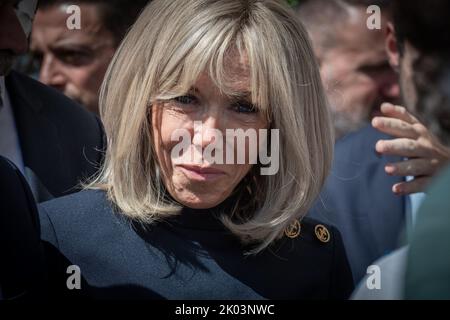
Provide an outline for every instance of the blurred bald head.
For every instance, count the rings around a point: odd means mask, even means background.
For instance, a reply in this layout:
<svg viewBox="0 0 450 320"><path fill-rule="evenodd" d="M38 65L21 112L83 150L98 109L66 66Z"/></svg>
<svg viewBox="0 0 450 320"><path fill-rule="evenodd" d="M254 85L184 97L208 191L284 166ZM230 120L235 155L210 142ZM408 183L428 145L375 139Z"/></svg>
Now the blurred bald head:
<svg viewBox="0 0 450 320"><path fill-rule="evenodd" d="M296 8L299 18L303 22L311 37L314 49L320 65L321 73L327 92L331 110L334 116L334 121L337 137L358 129L369 122L373 116L378 114L381 103L385 101L396 103L400 95L397 75L389 65L384 44L386 22L390 11L387 1L339 0L308 0ZM368 5L379 5L381 12L381 29L370 30L367 26L367 19L371 16L367 12Z"/></svg>

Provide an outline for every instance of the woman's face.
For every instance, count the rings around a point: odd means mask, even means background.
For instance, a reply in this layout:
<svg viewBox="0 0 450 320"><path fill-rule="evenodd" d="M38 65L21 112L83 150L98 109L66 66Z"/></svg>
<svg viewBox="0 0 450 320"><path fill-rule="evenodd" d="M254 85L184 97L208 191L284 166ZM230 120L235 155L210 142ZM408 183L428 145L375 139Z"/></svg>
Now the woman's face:
<svg viewBox="0 0 450 320"><path fill-rule="evenodd" d="M155 103L152 108L152 117L154 144L161 171L161 176L167 189L173 198L183 205L188 207L202 209L214 207L227 198L252 167L249 157L254 153L249 139L245 139L243 144L234 139L234 146L230 144L230 140L226 138L226 129L255 130L257 134L260 129L267 129L267 123L262 113L257 111L251 102L249 71L245 59L230 57L227 72L231 77L231 85L234 92L239 92L238 96L229 97L221 92L206 73L201 74L189 92L172 100ZM183 133L185 147L180 150L181 134L174 138L174 132ZM238 153L245 154L245 161L238 162Z"/></svg>

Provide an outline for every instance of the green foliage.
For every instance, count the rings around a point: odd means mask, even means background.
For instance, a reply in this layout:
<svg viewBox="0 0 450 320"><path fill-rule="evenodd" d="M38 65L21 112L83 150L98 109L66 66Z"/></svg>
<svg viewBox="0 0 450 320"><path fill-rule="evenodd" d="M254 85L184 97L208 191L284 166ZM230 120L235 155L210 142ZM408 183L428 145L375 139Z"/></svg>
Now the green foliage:
<svg viewBox="0 0 450 320"><path fill-rule="evenodd" d="M288 4L291 6L295 6L299 4L299 0L287 0Z"/></svg>

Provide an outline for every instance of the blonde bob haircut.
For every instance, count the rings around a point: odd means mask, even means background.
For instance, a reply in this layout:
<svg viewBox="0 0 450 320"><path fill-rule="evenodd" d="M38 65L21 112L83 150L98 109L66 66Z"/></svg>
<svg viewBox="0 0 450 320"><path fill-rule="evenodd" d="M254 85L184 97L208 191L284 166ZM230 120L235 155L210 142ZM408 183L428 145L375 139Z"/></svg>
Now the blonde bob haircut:
<svg viewBox="0 0 450 320"><path fill-rule="evenodd" d="M240 205L236 205L231 213L220 217L227 228L252 248L246 253L257 253L282 236L285 229L297 219L301 220L318 196L331 165L334 138L326 101L318 69L307 32L283 0L153 0L144 10L119 47L110 65L101 89L100 110L108 141L105 161L100 172L88 186L106 190L109 198L121 213L136 221L149 224L180 213L179 205L168 200L153 146L151 115L151 106L156 102L186 94L202 72L207 72L219 89L230 95L225 69L227 62L226 55L233 50L245 55L249 66L252 103L266 116L271 129L279 129L279 169L277 174L265 176L255 175L253 183L246 186L254 204L250 211L238 213Z"/></svg>

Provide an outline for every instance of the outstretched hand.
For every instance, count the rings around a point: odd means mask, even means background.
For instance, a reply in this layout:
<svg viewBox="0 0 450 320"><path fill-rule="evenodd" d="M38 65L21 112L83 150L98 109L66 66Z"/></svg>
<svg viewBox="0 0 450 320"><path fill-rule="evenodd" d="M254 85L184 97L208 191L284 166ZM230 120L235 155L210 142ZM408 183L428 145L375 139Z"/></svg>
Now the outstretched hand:
<svg viewBox="0 0 450 320"><path fill-rule="evenodd" d="M392 191L397 194L401 195L405 195L424 191L429 181L441 168L445 166L450 159L450 149L441 144L437 138L416 118L403 107L393 105L389 103L383 103L381 107L382 116L373 117L372 126L380 131L395 137L395 139L389 140L379 140L375 147L377 152L386 155L393 155L407 158L406 160L395 163L387 164L385 168L386 173L390 175L401 176L411 176L416 177L412 181L398 183L393 186Z"/></svg>

